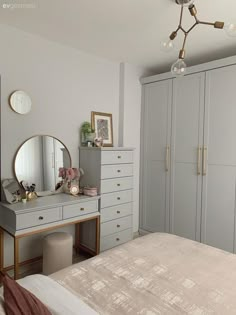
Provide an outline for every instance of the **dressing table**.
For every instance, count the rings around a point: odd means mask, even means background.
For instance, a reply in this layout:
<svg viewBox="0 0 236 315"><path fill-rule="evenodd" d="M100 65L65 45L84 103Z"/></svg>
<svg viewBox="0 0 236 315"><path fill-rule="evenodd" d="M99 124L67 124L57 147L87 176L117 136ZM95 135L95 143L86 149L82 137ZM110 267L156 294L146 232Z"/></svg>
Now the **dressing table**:
<svg viewBox="0 0 236 315"><path fill-rule="evenodd" d="M46 135L36 135L24 141L17 151L15 156L13 168L15 177L18 183L28 183L23 188L29 192L31 192L30 188L35 187L38 196L44 196L27 201L10 204L4 202L0 203L0 270L4 269L4 232L13 237L14 241L14 275L17 280L19 271L19 240L25 237L70 225L75 225L75 248L84 250L93 255L98 255L100 248L100 216L98 204L99 196L92 197L59 193L55 189L58 183L68 181L58 172L62 168L72 168L72 162L70 153L66 146L58 139L54 137ZM85 237L83 234L84 226L79 223L93 221L92 234ZM70 181L71 187L76 185Z"/></svg>
<svg viewBox="0 0 236 315"><path fill-rule="evenodd" d="M4 231L14 238L14 278L17 279L19 272L19 240L24 237L74 224L76 228L75 233L75 249L82 249L93 255L99 254L100 246L100 214L98 211L98 204L99 196L94 197L80 196L74 196L66 194L58 194L45 197L40 197L25 204L23 203L12 204L2 203L0 205L0 270L3 270L4 258ZM90 221L92 220L96 220L95 246L94 250L85 246L80 240L79 225L83 222Z"/></svg>

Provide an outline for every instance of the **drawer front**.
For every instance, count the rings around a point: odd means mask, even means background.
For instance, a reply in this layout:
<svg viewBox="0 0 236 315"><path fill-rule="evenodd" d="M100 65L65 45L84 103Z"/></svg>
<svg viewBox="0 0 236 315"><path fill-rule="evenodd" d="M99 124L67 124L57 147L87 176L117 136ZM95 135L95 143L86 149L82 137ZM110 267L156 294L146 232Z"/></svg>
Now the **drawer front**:
<svg viewBox="0 0 236 315"><path fill-rule="evenodd" d="M98 202L96 201L87 201L89 202L85 202L71 205L65 206L63 208L63 219L67 219L75 217L80 216L98 211Z"/></svg>
<svg viewBox="0 0 236 315"><path fill-rule="evenodd" d="M125 203L127 204L123 204L111 207L101 209L101 223L112 220L118 219L122 217L127 216L132 214L132 208L133 204L131 203Z"/></svg>
<svg viewBox="0 0 236 315"><path fill-rule="evenodd" d="M100 250L103 251L104 251L132 240L132 229L128 229L108 236L102 237L100 243Z"/></svg>
<svg viewBox="0 0 236 315"><path fill-rule="evenodd" d="M62 220L62 208L60 207L56 207L58 208L54 208L43 210L31 212L17 215L16 218L16 230L18 230L28 228L58 221Z"/></svg>
<svg viewBox="0 0 236 315"><path fill-rule="evenodd" d="M101 237L107 236L124 230L128 229L132 227L132 215L125 217L107 222L101 224Z"/></svg>
<svg viewBox="0 0 236 315"><path fill-rule="evenodd" d="M104 208L121 204L126 203L130 203L132 200L132 190L129 190L125 191L121 191L107 194L103 194L101 198L101 208Z"/></svg>
<svg viewBox="0 0 236 315"><path fill-rule="evenodd" d="M129 163L133 163L133 151L102 151L101 156L101 163L102 165L109 164L118 164Z"/></svg>
<svg viewBox="0 0 236 315"><path fill-rule="evenodd" d="M114 192L122 190L132 189L133 187L133 177L124 177L122 178L121 178L101 180L101 193L107 193Z"/></svg>
<svg viewBox="0 0 236 315"><path fill-rule="evenodd" d="M106 179L117 178L121 177L132 176L133 174L133 164L119 164L115 165L102 165L101 168L101 179Z"/></svg>

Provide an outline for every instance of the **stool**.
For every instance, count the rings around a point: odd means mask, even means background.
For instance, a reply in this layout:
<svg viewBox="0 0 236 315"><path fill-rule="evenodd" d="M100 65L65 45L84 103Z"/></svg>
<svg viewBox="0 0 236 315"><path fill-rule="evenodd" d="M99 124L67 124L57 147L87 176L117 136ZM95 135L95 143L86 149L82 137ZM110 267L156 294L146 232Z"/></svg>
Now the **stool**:
<svg viewBox="0 0 236 315"><path fill-rule="evenodd" d="M43 242L43 274L48 275L71 265L72 265L73 245L73 238L71 234L62 232L55 232L44 237Z"/></svg>

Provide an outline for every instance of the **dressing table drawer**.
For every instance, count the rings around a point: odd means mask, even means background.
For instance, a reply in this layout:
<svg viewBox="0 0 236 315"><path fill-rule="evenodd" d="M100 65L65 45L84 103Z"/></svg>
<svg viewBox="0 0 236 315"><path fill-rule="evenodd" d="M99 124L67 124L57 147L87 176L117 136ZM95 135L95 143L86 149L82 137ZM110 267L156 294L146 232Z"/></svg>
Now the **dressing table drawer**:
<svg viewBox="0 0 236 315"><path fill-rule="evenodd" d="M103 194L101 200L101 208L104 208L117 205L126 203L130 203L132 200L132 195L133 191L131 190L127 190L125 191L121 191L107 194Z"/></svg>
<svg viewBox="0 0 236 315"><path fill-rule="evenodd" d="M120 151L114 150L116 151L102 151L101 156L101 163L102 165L107 164L118 164L129 163L133 163L133 151Z"/></svg>
<svg viewBox="0 0 236 315"><path fill-rule="evenodd" d="M124 178L110 179L106 179L101 181L101 194L106 193L114 192L123 190L132 189L133 187L133 177L122 177Z"/></svg>
<svg viewBox="0 0 236 315"><path fill-rule="evenodd" d="M96 201L89 201L87 202L74 204L66 206L63 207L63 219L67 219L75 217L80 216L98 211L98 202Z"/></svg>
<svg viewBox="0 0 236 315"><path fill-rule="evenodd" d="M111 207L101 209L101 223L116 219L120 219L119 218L128 216L132 214L132 203L125 203L127 204L123 204Z"/></svg>
<svg viewBox="0 0 236 315"><path fill-rule="evenodd" d="M102 165L101 168L101 179L105 179L114 178L124 177L133 176L133 164L118 164L116 165Z"/></svg>
<svg viewBox="0 0 236 315"><path fill-rule="evenodd" d="M115 233L128 229L132 227L132 216L130 215L131 216L121 218L107 222L101 224L101 237L104 237L112 234Z"/></svg>
<svg viewBox="0 0 236 315"><path fill-rule="evenodd" d="M62 208L60 207L56 207L58 208L54 208L43 210L26 213L20 214L16 216L16 230L19 230L32 227L54 222L59 221L62 219Z"/></svg>

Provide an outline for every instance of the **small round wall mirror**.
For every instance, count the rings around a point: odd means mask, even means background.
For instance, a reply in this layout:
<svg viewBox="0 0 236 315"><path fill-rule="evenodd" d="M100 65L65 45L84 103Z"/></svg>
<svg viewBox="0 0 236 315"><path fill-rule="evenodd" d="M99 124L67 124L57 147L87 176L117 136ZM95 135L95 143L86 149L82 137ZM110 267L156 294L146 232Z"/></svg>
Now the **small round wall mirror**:
<svg viewBox="0 0 236 315"><path fill-rule="evenodd" d="M19 183L22 181L26 181L30 186L33 182L35 185L35 190L40 192L45 191L51 191L55 190L56 184L62 180L59 176L59 168L63 167L67 168L71 168L71 157L69 152L65 145L60 141L53 137L45 135L38 135L40 136L35 136L27 140L21 145L16 154L14 165L14 169L15 175Z"/></svg>
<svg viewBox="0 0 236 315"><path fill-rule="evenodd" d="M10 96L9 102L11 107L16 113L21 114L26 114L30 112L31 111L32 103L31 99L29 95L23 91L14 91Z"/></svg>

